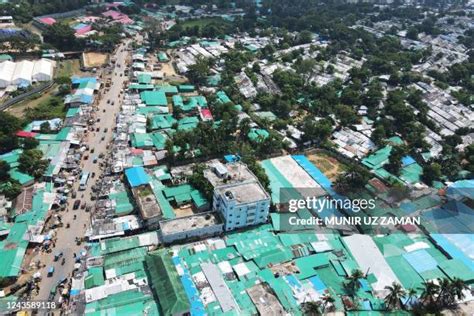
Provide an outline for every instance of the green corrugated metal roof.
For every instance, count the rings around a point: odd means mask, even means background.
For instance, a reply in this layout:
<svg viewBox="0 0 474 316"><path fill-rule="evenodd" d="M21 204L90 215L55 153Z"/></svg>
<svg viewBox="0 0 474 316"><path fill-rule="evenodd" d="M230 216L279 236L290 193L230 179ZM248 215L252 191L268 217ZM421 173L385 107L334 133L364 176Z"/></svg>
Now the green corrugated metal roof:
<svg viewBox="0 0 474 316"><path fill-rule="evenodd" d="M133 289L115 294L112 294L103 299L86 304L86 307L84 313L89 316L100 316L109 315L113 316L124 315L142 315L146 310L146 315L153 316L161 315L152 295L146 294L137 289Z"/></svg>
<svg viewBox="0 0 474 316"><path fill-rule="evenodd" d="M153 142L154 147L158 150L162 150L165 149L166 141L168 138L169 137L165 134L161 132L156 132L151 134L150 135L150 136Z"/></svg>
<svg viewBox="0 0 474 316"><path fill-rule="evenodd" d="M144 246L139 248L129 249L128 250L110 254L105 257L104 263L104 267L106 270L108 269L126 265L139 261L143 261L148 251Z"/></svg>
<svg viewBox="0 0 474 316"><path fill-rule="evenodd" d="M172 98L173 104L174 106L181 107L185 104L184 103L183 99L181 95L174 95Z"/></svg>
<svg viewBox="0 0 474 316"><path fill-rule="evenodd" d="M456 277L466 282L472 282L474 279L474 274L470 268L460 259L450 259L452 260L447 260L439 264L439 268L447 275L452 279Z"/></svg>
<svg viewBox="0 0 474 316"><path fill-rule="evenodd" d="M149 134L145 133L133 133L131 137L131 143L132 147L139 148L152 147L153 145L153 141Z"/></svg>
<svg viewBox="0 0 474 316"><path fill-rule="evenodd" d="M152 75L149 73L140 73L137 77L139 84L150 84L152 80Z"/></svg>
<svg viewBox="0 0 474 316"><path fill-rule="evenodd" d="M116 237L104 240L100 242L100 251L102 255L106 255L119 252L126 250L133 249L140 247L140 235L134 235L126 238L122 237ZM149 233L144 233L147 234Z"/></svg>
<svg viewBox="0 0 474 316"><path fill-rule="evenodd" d="M178 130L188 130L196 128L199 122L199 120L198 118L193 116L194 117L185 117L179 120L178 123Z"/></svg>
<svg viewBox="0 0 474 316"><path fill-rule="evenodd" d="M5 54L0 54L0 61L12 61L13 59L11 55Z"/></svg>
<svg viewBox="0 0 474 316"><path fill-rule="evenodd" d="M150 124L151 129L155 130L166 129L172 128L172 125L177 122L175 118L172 115L168 114L166 115L154 115L151 119L151 126Z"/></svg>
<svg viewBox="0 0 474 316"><path fill-rule="evenodd" d="M316 268L317 269L320 267L324 267L329 265L329 261L328 256L324 253L320 253L313 255L299 258L295 259L295 264L300 269L300 273L296 275L298 279L302 280L315 275L317 274Z"/></svg>
<svg viewBox="0 0 474 316"><path fill-rule="evenodd" d="M167 106L168 102L164 91L144 91L140 93L140 97L143 102L148 106Z"/></svg>
<svg viewBox="0 0 474 316"><path fill-rule="evenodd" d="M220 74L215 74L217 75L209 76L208 76L206 81L208 86L218 86L221 80L221 78Z"/></svg>
<svg viewBox="0 0 474 316"><path fill-rule="evenodd" d="M28 228L28 223L24 222L20 223L16 222L10 229L9 233L6 239L0 242L0 255L2 263L0 266L0 277L16 277L20 272L21 267L28 243L24 238Z"/></svg>
<svg viewBox="0 0 474 316"><path fill-rule="evenodd" d="M182 92L193 92L195 90L195 86L193 85L179 85L178 88L179 91Z"/></svg>
<svg viewBox="0 0 474 316"><path fill-rule="evenodd" d="M377 169L379 168L388 161L392 148L392 146L388 145L378 150L374 153L367 157L362 160L362 163L368 167L372 169Z"/></svg>
<svg viewBox="0 0 474 316"><path fill-rule="evenodd" d="M421 176L423 172L423 168L417 163L413 163L401 169L400 179L410 184L412 184L417 183L421 181Z"/></svg>
<svg viewBox="0 0 474 316"><path fill-rule="evenodd" d="M139 84L133 83L128 86L129 89L134 90L152 90L154 89L154 85L150 84Z"/></svg>
<svg viewBox="0 0 474 316"><path fill-rule="evenodd" d="M95 287L100 286L105 284L104 279L103 268L101 267L92 267L88 269L88 274L85 278L84 281L84 285L86 289L89 289Z"/></svg>
<svg viewBox="0 0 474 316"><path fill-rule="evenodd" d="M153 113L164 114L169 113L169 110L167 106L166 107L162 106L147 106L145 107L141 107L136 110L137 115L138 114L147 115Z"/></svg>
<svg viewBox="0 0 474 316"><path fill-rule="evenodd" d="M75 107L77 108L69 108L66 114L67 119L68 118L73 117L79 113L81 111L80 107Z"/></svg>
<svg viewBox="0 0 474 316"><path fill-rule="evenodd" d="M260 142L263 140L264 140L269 137L269 132L264 129L255 128L251 128L248 134L249 139L256 142Z"/></svg>
<svg viewBox="0 0 474 316"><path fill-rule="evenodd" d="M201 192L197 190L193 190L191 193L191 197L193 202L197 208L198 208L202 207L208 203L207 199L205 198Z"/></svg>
<svg viewBox="0 0 474 316"><path fill-rule="evenodd" d="M283 263L289 261L293 258L291 251L287 248L282 249L274 248L262 253L257 257L253 259L258 266L258 267L263 268L269 265L270 264L276 264Z"/></svg>
<svg viewBox="0 0 474 316"><path fill-rule="evenodd" d="M169 94L177 94L178 92L178 88L176 86L166 85L158 85L155 87L159 90L157 91L164 93L168 95Z"/></svg>
<svg viewBox="0 0 474 316"><path fill-rule="evenodd" d="M173 264L171 257L166 250L159 250L150 253L146 258L146 262L151 281L151 286L159 300L161 308L165 315L172 315L188 313L191 307L182 284L179 276Z"/></svg>
<svg viewBox="0 0 474 316"><path fill-rule="evenodd" d="M218 91L216 94L216 95L218 99L221 103L227 103L232 102L225 92L223 91Z"/></svg>
<svg viewBox="0 0 474 316"><path fill-rule="evenodd" d="M176 218L176 216L174 212L172 207L169 202L165 197L163 193L161 182L153 179L152 183L153 191L156 198L159 204L164 218L167 219L172 219Z"/></svg>
<svg viewBox="0 0 474 316"><path fill-rule="evenodd" d="M158 52L157 56L160 62L165 62L169 61L169 59L166 53L162 51L161 51L159 52Z"/></svg>
<svg viewBox="0 0 474 316"><path fill-rule="evenodd" d="M34 177L31 176L27 174L20 172L18 169L14 168L9 171L9 174L11 178L16 180L22 185L24 185L34 181Z"/></svg>

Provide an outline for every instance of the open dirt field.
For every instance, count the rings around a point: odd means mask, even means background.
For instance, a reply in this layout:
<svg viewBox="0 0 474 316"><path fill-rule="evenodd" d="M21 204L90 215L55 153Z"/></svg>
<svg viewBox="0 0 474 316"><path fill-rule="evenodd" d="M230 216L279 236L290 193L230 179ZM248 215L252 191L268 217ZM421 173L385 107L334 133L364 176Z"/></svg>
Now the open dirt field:
<svg viewBox="0 0 474 316"><path fill-rule="evenodd" d="M169 63L162 63L162 68L161 70L165 76L166 77L172 76L176 76L177 75L175 71L173 66L172 66L171 62L167 62Z"/></svg>
<svg viewBox="0 0 474 316"><path fill-rule="evenodd" d="M310 152L306 154L307 158L317 167L332 181L334 181L340 173L341 173L345 170L345 166L341 163L335 158L323 153L319 153L315 151L314 152Z"/></svg>
<svg viewBox="0 0 474 316"><path fill-rule="evenodd" d="M83 59L84 67L89 68L99 67L107 63L108 58L108 54L93 52L86 52L88 53L83 53Z"/></svg>

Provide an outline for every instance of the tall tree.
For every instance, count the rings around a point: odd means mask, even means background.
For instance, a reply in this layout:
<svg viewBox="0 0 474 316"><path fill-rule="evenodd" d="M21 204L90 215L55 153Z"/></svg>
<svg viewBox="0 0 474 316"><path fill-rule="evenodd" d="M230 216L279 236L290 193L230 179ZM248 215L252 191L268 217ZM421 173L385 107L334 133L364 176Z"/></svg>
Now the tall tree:
<svg viewBox="0 0 474 316"><path fill-rule="evenodd" d="M405 291L399 283L393 282L391 286L386 286L385 289L388 290L388 293L384 300L386 304L388 309L398 309L400 306L400 300L406 293Z"/></svg>

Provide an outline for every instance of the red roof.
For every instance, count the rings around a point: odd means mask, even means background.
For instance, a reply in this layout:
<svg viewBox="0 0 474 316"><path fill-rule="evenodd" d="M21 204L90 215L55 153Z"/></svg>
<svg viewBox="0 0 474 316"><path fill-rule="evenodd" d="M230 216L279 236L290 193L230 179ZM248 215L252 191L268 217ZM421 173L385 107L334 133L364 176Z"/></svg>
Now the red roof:
<svg viewBox="0 0 474 316"><path fill-rule="evenodd" d="M121 17L122 15L123 14L119 12L114 10L109 10L104 12L103 11L102 15L108 17L109 17L115 20L116 19L122 18Z"/></svg>
<svg viewBox="0 0 474 316"><path fill-rule="evenodd" d="M50 17L46 17L38 19L43 23L48 25L52 25L57 22L56 21L54 18Z"/></svg>
<svg viewBox="0 0 474 316"><path fill-rule="evenodd" d="M23 131L18 131L16 134L16 136L26 138L34 138L37 134L38 133Z"/></svg>
<svg viewBox="0 0 474 316"><path fill-rule="evenodd" d="M142 155L143 153L143 149L134 148L132 149L131 150L131 154L136 155Z"/></svg>
<svg viewBox="0 0 474 316"><path fill-rule="evenodd" d="M124 24L132 24L133 22L133 20L128 17L128 15L122 13L114 10L109 10L102 13L103 16L108 17L119 23Z"/></svg>
<svg viewBox="0 0 474 316"><path fill-rule="evenodd" d="M201 109L200 112L203 120L213 120L213 117L211 111L208 109Z"/></svg>
<svg viewBox="0 0 474 316"><path fill-rule="evenodd" d="M411 224L402 224L401 227L404 232L412 232L416 231L416 226L415 226Z"/></svg>

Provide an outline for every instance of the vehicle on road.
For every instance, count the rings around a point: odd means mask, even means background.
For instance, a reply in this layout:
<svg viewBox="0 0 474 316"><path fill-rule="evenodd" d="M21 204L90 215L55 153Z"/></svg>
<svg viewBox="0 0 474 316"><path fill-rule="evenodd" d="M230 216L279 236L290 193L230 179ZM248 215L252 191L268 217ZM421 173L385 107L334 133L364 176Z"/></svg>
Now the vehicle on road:
<svg viewBox="0 0 474 316"><path fill-rule="evenodd" d="M105 129L104 127L104 132L105 134L108 130L107 126Z"/></svg>
<svg viewBox="0 0 474 316"><path fill-rule="evenodd" d="M83 191L84 190L86 189L89 177L89 173L87 172L83 172L80 181L79 190Z"/></svg>
<svg viewBox="0 0 474 316"><path fill-rule="evenodd" d="M104 141L105 140L105 136L102 136L101 141Z"/></svg>
<svg viewBox="0 0 474 316"><path fill-rule="evenodd" d="M98 159L96 155L94 158L93 156L93 163L97 163Z"/></svg>
<svg viewBox="0 0 474 316"><path fill-rule="evenodd" d="M94 153L95 151L95 149L93 147L90 151L90 153Z"/></svg>
<svg viewBox="0 0 474 316"><path fill-rule="evenodd" d="M75 200L74 204L73 205L73 210L77 210L79 208L80 204L80 200Z"/></svg>
<svg viewBox="0 0 474 316"><path fill-rule="evenodd" d="M85 209L86 207L86 203L85 202L81 205L81 209Z"/></svg>
<svg viewBox="0 0 474 316"><path fill-rule="evenodd" d="M95 172L92 172L91 177L94 178L95 178L95 174L96 176Z"/></svg>
<svg viewBox="0 0 474 316"><path fill-rule="evenodd" d="M89 156L90 155L84 155L84 160L88 160Z"/></svg>
<svg viewBox="0 0 474 316"><path fill-rule="evenodd" d="M107 104L110 104L111 100L109 98L107 101Z"/></svg>
<svg viewBox="0 0 474 316"><path fill-rule="evenodd" d="M63 256L63 253L61 252L59 252L55 254L54 259L55 262L59 260L59 258Z"/></svg>
<svg viewBox="0 0 474 316"><path fill-rule="evenodd" d="M48 268L48 271L47 275L48 277L52 277L54 273L54 266L53 268L52 266Z"/></svg>

